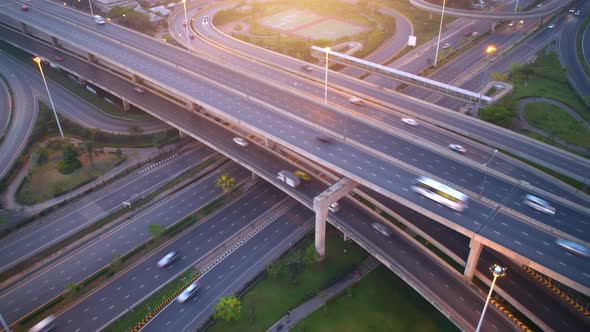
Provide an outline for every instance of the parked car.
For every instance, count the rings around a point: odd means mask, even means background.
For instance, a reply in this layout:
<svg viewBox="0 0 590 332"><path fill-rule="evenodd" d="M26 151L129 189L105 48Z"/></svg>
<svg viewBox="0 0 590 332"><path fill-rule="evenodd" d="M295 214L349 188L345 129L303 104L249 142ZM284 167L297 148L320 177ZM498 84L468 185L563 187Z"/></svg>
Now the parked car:
<svg viewBox="0 0 590 332"><path fill-rule="evenodd" d="M179 295L178 294L177 300L179 303L183 303L190 299L196 292L199 289L200 285L198 282L195 282L190 285Z"/></svg>
<svg viewBox="0 0 590 332"><path fill-rule="evenodd" d="M97 24L101 25L105 24L105 21L102 16L98 15L94 15L94 20Z"/></svg>
<svg viewBox="0 0 590 332"><path fill-rule="evenodd" d="M449 148L454 151L463 154L467 152L467 150L465 148L458 144L449 144Z"/></svg>
<svg viewBox="0 0 590 332"><path fill-rule="evenodd" d="M361 99L355 96L351 96L353 97L349 98L349 102L351 102L351 103L359 106L363 106L364 105L364 101Z"/></svg>
<svg viewBox="0 0 590 332"><path fill-rule="evenodd" d="M234 137L233 140L237 145L244 147L248 146L248 142L244 139L240 137Z"/></svg>
<svg viewBox="0 0 590 332"><path fill-rule="evenodd" d="M546 201L533 195L527 194L524 199L523 203L534 209L538 211L546 214L553 215L555 214L556 209L553 207Z"/></svg>
<svg viewBox="0 0 590 332"><path fill-rule="evenodd" d="M574 254L579 255L583 257L590 258L590 249L577 243L567 240L562 239L558 239L554 242L564 249Z"/></svg>
<svg viewBox="0 0 590 332"><path fill-rule="evenodd" d="M311 180L311 176L304 172L300 170L297 170L293 172L293 173L300 178L305 181L309 181Z"/></svg>
<svg viewBox="0 0 590 332"><path fill-rule="evenodd" d="M384 225L380 223L376 222L375 222L370 225L373 227L373 228L383 235L387 237L391 236L391 231Z"/></svg>
<svg viewBox="0 0 590 332"><path fill-rule="evenodd" d="M402 118L401 121L406 124L412 126L418 126L418 122L416 120L409 118Z"/></svg>
<svg viewBox="0 0 590 332"><path fill-rule="evenodd" d="M340 211L341 207L338 202L336 202L332 203L329 207L329 211L333 213L338 213L336 212Z"/></svg>
<svg viewBox="0 0 590 332"><path fill-rule="evenodd" d="M159 268L163 268L170 265L176 260L178 256L176 251L171 251L158 261L157 265Z"/></svg>

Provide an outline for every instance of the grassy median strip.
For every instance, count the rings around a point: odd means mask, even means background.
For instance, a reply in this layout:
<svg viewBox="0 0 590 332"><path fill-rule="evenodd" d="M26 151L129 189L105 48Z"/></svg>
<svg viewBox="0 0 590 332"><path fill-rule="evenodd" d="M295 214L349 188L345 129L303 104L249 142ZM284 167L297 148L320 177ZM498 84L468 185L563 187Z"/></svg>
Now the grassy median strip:
<svg viewBox="0 0 590 332"><path fill-rule="evenodd" d="M184 218L165 230L161 237L148 240L122 256L118 255L113 256L110 264L83 280L77 284L72 283L64 285L64 288L67 292L56 298L60 300L56 303L52 303L54 300L38 309L22 319L16 327L14 331L25 331L37 322L51 314L54 314L66 308L94 289L101 285L121 271L134 264L143 257L158 249L163 244L179 233L193 225L202 221L205 217L241 195L241 189L237 187L234 191L218 198L203 207L193 214ZM130 315L134 317L139 317L139 321L149 312L148 308L140 305L130 312L121 318L122 319ZM160 303L162 299L158 298L154 300L146 300L148 304L153 303ZM129 320L129 329L135 325L138 321L133 321ZM120 328L115 331L122 331Z"/></svg>
<svg viewBox="0 0 590 332"><path fill-rule="evenodd" d="M134 202L131 209L119 209L72 235L55 244L0 273L0 280L5 280L21 272L26 270L57 252L75 243L86 236L91 234L105 227L114 221L119 220L127 215L127 219L131 218L130 213L138 210L145 205L161 194L174 188L173 193L178 191L195 181L206 175L207 173L203 174L182 186L175 188L180 183L191 178L208 167L214 164L215 159L207 159L206 161L192 168L179 176L168 182L145 197Z"/></svg>

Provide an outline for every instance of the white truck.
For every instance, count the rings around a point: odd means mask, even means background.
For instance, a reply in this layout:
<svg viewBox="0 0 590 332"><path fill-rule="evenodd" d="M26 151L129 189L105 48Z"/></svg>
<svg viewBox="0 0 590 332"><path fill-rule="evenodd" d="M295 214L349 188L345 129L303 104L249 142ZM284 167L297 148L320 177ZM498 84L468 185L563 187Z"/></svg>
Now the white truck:
<svg viewBox="0 0 590 332"><path fill-rule="evenodd" d="M293 188L297 188L300 184L301 183L300 178L293 173L289 171L285 170L281 170L277 175L277 179L285 183L291 187Z"/></svg>

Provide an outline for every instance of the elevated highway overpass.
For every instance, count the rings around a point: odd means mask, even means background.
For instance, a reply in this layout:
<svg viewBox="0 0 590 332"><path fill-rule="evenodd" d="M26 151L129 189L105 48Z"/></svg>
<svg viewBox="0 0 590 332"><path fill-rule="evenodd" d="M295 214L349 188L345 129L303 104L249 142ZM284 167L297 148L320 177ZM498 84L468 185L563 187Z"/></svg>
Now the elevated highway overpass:
<svg viewBox="0 0 590 332"><path fill-rule="evenodd" d="M200 77L167 62L155 59L135 49L128 49L121 43L111 46L109 40L96 35L90 30L81 31L72 27L65 32L42 20L34 25L41 24L41 30L63 37L62 32L69 36L59 40L64 44L68 41L70 45L76 44L79 50L90 52L92 60L97 60L96 53L104 54L99 58L98 63L112 68L116 62L119 75L125 71L133 73L137 79L140 75L147 80L143 83L158 82L159 89L166 88L170 93L179 96L184 100L189 100L192 110L199 111L203 105L217 116L259 135L272 140L315 161L322 163L359 183L369 186L390 198L400 201L418 211L438 221L471 235L478 232L486 221L499 220L501 224L519 224L527 229L531 228L503 211L491 211L495 208L483 202L474 202L465 214L452 213L430 201L417 203L415 195L408 190L417 175L414 170L408 170L357 148L346 141L340 141L327 147L308 140L320 133L313 127L293 120L282 113L263 111L260 105L272 106L254 98L249 93L245 94L235 90L229 93L217 84L213 84ZM541 258L531 257L532 252L526 252L518 240L498 246L495 241L504 242L505 234L488 243L499 251L515 251L515 258L527 261L532 266L585 292L585 265L569 264L560 259L558 264L543 253ZM523 232L528 236L533 233L532 238L543 238L551 241L551 236L533 227L527 232ZM222 80L226 83L238 74L225 72L219 69ZM564 254L552 242L548 244L559 256ZM183 126L183 121L178 121L175 126L186 132L190 131ZM355 157L355 164L351 165L342 158ZM171 122L169 115L162 113L158 117L165 117L167 122ZM186 57L186 53L172 48L171 53L178 52ZM12 14L16 15L21 13L17 6ZM551 268L565 273L560 275ZM391 178L393 172L399 179ZM190 57L189 61L196 61L195 57ZM287 129L291 135L284 136ZM494 238L493 230L489 237ZM536 264L533 260L543 262ZM70 24L64 21L64 25Z"/></svg>
<svg viewBox="0 0 590 332"><path fill-rule="evenodd" d="M181 105L169 102L162 103L148 95L139 95L133 92L133 84L128 82L116 85L111 74L105 73L97 67L89 66L80 60L67 58L64 62L64 67L85 77L91 77L96 84L145 109L162 119L214 147L219 151L239 161L258 174L298 198L299 201L305 201L306 206L311 207L311 199L324 189L303 186L295 191L277 182L274 177L276 171L288 167L287 165L275 165L269 169L270 162L264 155L265 148L259 148L253 145L237 156L231 151L236 149L230 139L238 133L228 131L217 123L208 121L195 112L189 112ZM359 223L350 221L365 220L355 213L349 221L340 221L331 214L328 219L378 257L396 272L409 277L408 283L414 287L426 287L430 289L423 295L446 314L453 317L466 317L462 320L470 321L478 312L472 308L467 309L464 300L471 301L473 290L463 285L465 290L456 290L456 286L462 284L455 273L441 270L436 260L419 258L420 264L414 264L412 259L416 253L415 247L410 245L407 238L395 236L390 242L381 242L379 235L370 231L369 224L365 222ZM31 52L42 55L43 49L49 48L29 41L25 37L19 42L23 48L28 48ZM494 312L490 317L496 327L506 325L501 321L495 321ZM436 275L436 283L429 281L430 275ZM482 297L475 307L480 306L483 301ZM21 37L15 34L14 42ZM422 271L431 271L432 273L419 272L416 268ZM6 37L13 33L6 31ZM453 288L450 294L447 286ZM447 309L440 309L441 304ZM454 311L449 312L449 307Z"/></svg>
<svg viewBox="0 0 590 332"><path fill-rule="evenodd" d="M477 10L470 10L456 9L446 6L445 11L445 15L481 19L510 20L521 19L540 18L552 15L557 11L565 7L569 6L572 0L551 0L549 1L545 1L543 6L541 8L537 8L527 11L519 11L514 13L504 12L492 12ZM412 5L413 6L419 9L438 14L442 13L442 6L430 3L425 0L409 0Z"/></svg>

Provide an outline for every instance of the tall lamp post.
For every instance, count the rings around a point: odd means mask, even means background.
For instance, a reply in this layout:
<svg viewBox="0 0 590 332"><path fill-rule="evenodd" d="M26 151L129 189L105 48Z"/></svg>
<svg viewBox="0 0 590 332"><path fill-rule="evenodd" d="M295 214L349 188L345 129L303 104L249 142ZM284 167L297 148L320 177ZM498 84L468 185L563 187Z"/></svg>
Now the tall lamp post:
<svg viewBox="0 0 590 332"><path fill-rule="evenodd" d="M496 264L495 264L490 267L490 271L492 272L493 276L493 280L487 297L484 306L479 322L476 329L476 332L479 332L481 328L488 304L492 294L496 281L498 277L504 277L506 274L506 268L500 266Z"/></svg>
<svg viewBox="0 0 590 332"><path fill-rule="evenodd" d="M63 140L64 136L63 131L57 114L54 105L44 74L41 64L41 58L36 56L33 60L37 63L47 92L53 112L56 120L61 137Z"/></svg>
<svg viewBox="0 0 590 332"><path fill-rule="evenodd" d="M438 66L437 65L438 56L440 43L442 28L444 17L445 8L446 4L446 0L443 0L443 5L442 10L440 23L439 30L438 38L436 47L434 63L434 67Z"/></svg>
<svg viewBox="0 0 590 332"><path fill-rule="evenodd" d="M92 17L93 16L94 16L92 4L91 0L88 0L90 12Z"/></svg>
<svg viewBox="0 0 590 332"><path fill-rule="evenodd" d="M486 48L485 53L486 51L486 56L484 59L484 66L486 59L496 52L496 46L494 45L488 45ZM475 117L477 117L477 114L481 105L481 101L483 97L483 86L480 91L480 92L477 105ZM485 66L484 84L484 88L487 81L488 77L489 66Z"/></svg>
<svg viewBox="0 0 590 332"><path fill-rule="evenodd" d="M328 83L328 64L329 52L331 51L330 47L323 48L326 55L325 60L325 77L324 96L324 103L327 104Z"/></svg>
<svg viewBox="0 0 590 332"><path fill-rule="evenodd" d="M483 164L483 167L487 167L487 166L493 159L498 151L499 150L495 149L491 157L487 162ZM487 172L484 172L484 177L482 187L480 194L480 198L483 194L486 181L487 173Z"/></svg>
<svg viewBox="0 0 590 332"><path fill-rule="evenodd" d="M188 21L186 5L187 0L183 0L184 14L185 18L186 38L187 48L189 53L191 52L190 48L189 29L189 21Z"/></svg>

